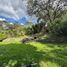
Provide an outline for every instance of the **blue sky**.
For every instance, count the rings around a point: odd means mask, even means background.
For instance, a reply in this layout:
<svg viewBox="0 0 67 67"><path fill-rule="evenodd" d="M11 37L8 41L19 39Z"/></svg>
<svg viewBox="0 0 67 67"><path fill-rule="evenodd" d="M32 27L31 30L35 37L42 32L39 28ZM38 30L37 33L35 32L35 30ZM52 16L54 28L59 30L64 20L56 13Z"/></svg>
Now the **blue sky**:
<svg viewBox="0 0 67 67"><path fill-rule="evenodd" d="M4 16L10 18L14 18L12 19L18 20L23 17L24 17L29 21L37 22L36 21L36 20L35 16L31 17L27 14L27 7L26 9L27 4L27 0L0 0L0 16Z"/></svg>

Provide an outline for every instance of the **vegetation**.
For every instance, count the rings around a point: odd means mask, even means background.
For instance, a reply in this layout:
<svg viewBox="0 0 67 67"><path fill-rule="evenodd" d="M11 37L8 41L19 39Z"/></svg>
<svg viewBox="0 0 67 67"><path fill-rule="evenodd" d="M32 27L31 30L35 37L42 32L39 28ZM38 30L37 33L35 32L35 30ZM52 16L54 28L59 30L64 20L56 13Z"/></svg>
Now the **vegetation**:
<svg viewBox="0 0 67 67"><path fill-rule="evenodd" d="M37 23L33 25L29 26L25 29L26 31L27 36L28 35L35 34L42 32L43 30L43 26L45 26L45 23L43 22L39 22L41 23ZM46 29L44 31L47 32L46 26L44 29Z"/></svg>
<svg viewBox="0 0 67 67"><path fill-rule="evenodd" d="M39 21L39 20L43 20L45 23L46 21L46 23L48 26L48 30L52 33L56 33L55 28L57 24L58 28L60 25L59 23L59 26L57 22L61 23L62 22L58 20L63 19L61 18L65 16L63 15L67 12L65 8L66 8L66 3L63 3L66 1L62 0L40 0L42 1L36 0L31 0L33 1L29 0L28 3L28 14L31 15L36 15L34 16L38 17L38 23Z"/></svg>
<svg viewBox="0 0 67 67"><path fill-rule="evenodd" d="M50 43L36 42L30 42L25 44L17 42L13 43L12 42L10 43L6 42L8 43L3 42L1 43L0 44L0 65L4 65L1 67L5 66L5 67L9 66L7 67L20 67L25 64L28 64L34 62L38 64L34 67L45 67L43 66L50 67L67 67L67 58L66 60L67 56L67 44L61 43Z"/></svg>
<svg viewBox="0 0 67 67"><path fill-rule="evenodd" d="M33 67L67 67L67 11L66 7L67 9L66 2L63 0L28 0L27 10L29 15L31 16L34 15L38 18L37 21L37 23L33 24L32 22L28 22L26 25L22 25L15 23L16 24L11 24L8 22L4 21L0 21L0 67L23 67L23 65L25 65L33 63L37 63L38 64Z"/></svg>
<svg viewBox="0 0 67 67"><path fill-rule="evenodd" d="M22 25L16 24L9 24L9 22L1 21L0 21L1 24L0 29L0 36L1 40L3 38L15 37L24 36L24 27ZM20 32L20 33L19 34L19 32Z"/></svg>

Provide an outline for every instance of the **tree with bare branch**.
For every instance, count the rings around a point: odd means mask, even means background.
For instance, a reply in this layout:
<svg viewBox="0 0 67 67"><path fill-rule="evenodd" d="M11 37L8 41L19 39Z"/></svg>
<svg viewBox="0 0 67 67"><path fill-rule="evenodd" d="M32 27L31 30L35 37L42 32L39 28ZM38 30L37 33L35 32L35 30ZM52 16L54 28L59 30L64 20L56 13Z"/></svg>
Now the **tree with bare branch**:
<svg viewBox="0 0 67 67"><path fill-rule="evenodd" d="M54 21L61 18L66 12L67 6L66 7L66 2L63 0L28 0L28 7L27 5L28 10L27 8L28 13L30 16L35 15L37 18L38 16L38 23L40 19L41 20L42 19L43 20L48 24L49 22L49 25L54 26L55 25ZM51 29L51 28L50 27L50 29Z"/></svg>

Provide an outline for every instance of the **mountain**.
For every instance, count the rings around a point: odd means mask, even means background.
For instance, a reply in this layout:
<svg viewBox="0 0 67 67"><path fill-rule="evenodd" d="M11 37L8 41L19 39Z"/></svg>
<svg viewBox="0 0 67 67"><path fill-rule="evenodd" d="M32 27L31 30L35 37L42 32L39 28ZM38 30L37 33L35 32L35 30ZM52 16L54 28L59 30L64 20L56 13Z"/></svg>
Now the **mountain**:
<svg viewBox="0 0 67 67"><path fill-rule="evenodd" d="M4 16L0 16L0 19L7 21L7 22L16 23L23 25L27 23L28 21L25 17L19 18L21 19L16 20L12 18L9 18Z"/></svg>
<svg viewBox="0 0 67 67"><path fill-rule="evenodd" d="M6 17L4 16L0 16L0 19L4 19L5 21L15 23L17 21L15 19Z"/></svg>
<svg viewBox="0 0 67 67"><path fill-rule="evenodd" d="M17 21L19 24L24 24L25 25L28 21L25 17L23 17L21 18Z"/></svg>

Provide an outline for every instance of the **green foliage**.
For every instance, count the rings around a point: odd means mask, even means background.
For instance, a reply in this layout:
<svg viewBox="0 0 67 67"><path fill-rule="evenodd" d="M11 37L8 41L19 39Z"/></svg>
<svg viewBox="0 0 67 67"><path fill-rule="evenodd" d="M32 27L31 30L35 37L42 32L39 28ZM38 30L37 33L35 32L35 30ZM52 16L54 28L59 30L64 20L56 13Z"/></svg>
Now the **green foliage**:
<svg viewBox="0 0 67 67"><path fill-rule="evenodd" d="M54 21L52 25L49 25L49 29L51 34L53 35L62 36L67 36L67 17L66 19L67 15L66 17L64 16L63 18L57 19Z"/></svg>
<svg viewBox="0 0 67 67"><path fill-rule="evenodd" d="M0 40L4 40L3 39L7 38L7 36L5 32L6 31L0 31Z"/></svg>
<svg viewBox="0 0 67 67"><path fill-rule="evenodd" d="M9 22L1 21L2 26L1 24L0 29L0 40L1 40L8 37L15 37L24 36L25 35L24 31L24 27L22 25L16 24L12 24L14 25L9 24ZM5 27L3 29L3 24L5 24Z"/></svg>
<svg viewBox="0 0 67 67"><path fill-rule="evenodd" d="M64 14L66 14L66 12L67 10L64 8L67 7L66 3L64 3L65 1L62 0L56 0L54 1L54 0L47 0L47 1L46 0L41 0L40 2L39 0L28 0L28 8L27 11L29 15L35 15L36 17L38 17L38 20L37 21L40 21L40 19L43 20L48 24L48 29L49 29L49 31L51 34L53 34L53 35L63 35L66 34L66 31L62 31L67 28L66 27L65 24L62 24L62 21L63 19L60 18L64 17ZM39 24L38 25L35 25L35 27L34 26L32 27L33 28L33 33L39 33L42 29L41 29ZM65 25L62 27L62 25ZM55 2L55 1L57 1ZM58 2L56 3L56 2ZM61 5L61 4L63 4ZM55 4L55 5L54 4ZM61 19L61 20L60 20ZM65 21L64 21L65 22ZM44 26L44 25L43 25ZM44 29L45 30L45 29Z"/></svg>
<svg viewBox="0 0 67 67"><path fill-rule="evenodd" d="M36 24L31 26L32 27L27 27L26 30L26 34L33 34L40 33L42 30L43 26L45 26L45 23L43 22L39 23Z"/></svg>
<svg viewBox="0 0 67 67"><path fill-rule="evenodd" d="M62 33L60 33L64 36L67 36L67 20L64 20L61 25L61 29L60 29Z"/></svg>

